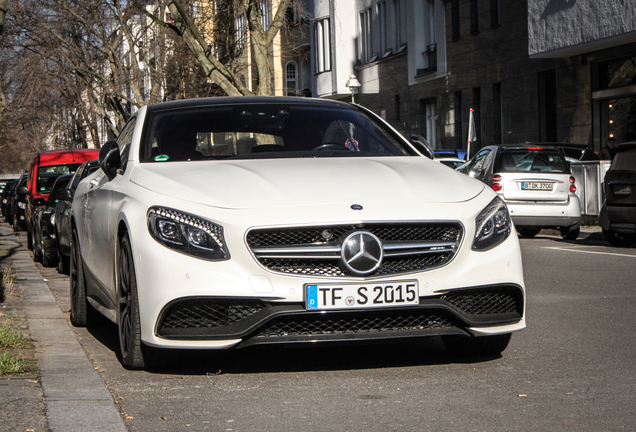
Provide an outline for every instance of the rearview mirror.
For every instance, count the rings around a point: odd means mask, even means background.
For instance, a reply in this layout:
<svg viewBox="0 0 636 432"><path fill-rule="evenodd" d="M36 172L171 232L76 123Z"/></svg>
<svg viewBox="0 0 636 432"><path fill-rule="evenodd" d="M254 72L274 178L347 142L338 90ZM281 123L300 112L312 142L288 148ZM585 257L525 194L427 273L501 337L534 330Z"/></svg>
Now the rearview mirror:
<svg viewBox="0 0 636 432"><path fill-rule="evenodd" d="M115 177L119 168L121 168L121 162L119 149L118 145L116 141L107 141L101 148L99 152L98 163L100 167L107 175L110 180Z"/></svg>
<svg viewBox="0 0 636 432"><path fill-rule="evenodd" d="M422 154L430 159L434 159L434 152L433 148L423 136L417 134L413 134L410 138L411 144Z"/></svg>
<svg viewBox="0 0 636 432"><path fill-rule="evenodd" d="M55 198L60 201L72 201L73 199L73 191L70 189L62 189L57 191Z"/></svg>

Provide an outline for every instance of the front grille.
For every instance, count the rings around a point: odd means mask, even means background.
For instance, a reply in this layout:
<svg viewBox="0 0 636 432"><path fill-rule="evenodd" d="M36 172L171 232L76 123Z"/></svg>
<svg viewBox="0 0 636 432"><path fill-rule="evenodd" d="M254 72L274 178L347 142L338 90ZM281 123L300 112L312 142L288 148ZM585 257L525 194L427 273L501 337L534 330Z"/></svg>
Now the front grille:
<svg viewBox="0 0 636 432"><path fill-rule="evenodd" d="M447 302L458 308L464 313L471 315L509 314L514 313L521 315L523 312L523 295L519 288L515 286L506 286L500 287L494 286L468 290L455 290L441 296L440 300Z"/></svg>
<svg viewBox="0 0 636 432"><path fill-rule="evenodd" d="M386 276L430 270L448 264L456 254L463 235L462 225L457 222L432 222L430 223L368 223L356 225L318 226L311 227L255 229L248 232L246 239L248 245L258 262L271 271L287 274L317 277L346 277L355 275L348 273L341 261L341 247L344 239L354 231L368 232L374 235L381 241L385 256L381 264L373 274L366 276Z"/></svg>
<svg viewBox="0 0 636 432"><path fill-rule="evenodd" d="M227 299L198 299L194 298L177 302L167 307L162 316L161 323L161 331L179 329L208 328L212 328L234 324L242 321L267 307L265 303L259 300L239 299L233 300Z"/></svg>
<svg viewBox="0 0 636 432"><path fill-rule="evenodd" d="M405 312L395 315L372 317L345 317L338 319L326 319L318 315L314 315L309 319L296 318L288 319L273 323L261 332L257 337L261 338L289 337L302 336L345 335L368 334L378 332L391 332L423 330L441 329L454 327L450 319L436 314L431 314L414 311Z"/></svg>

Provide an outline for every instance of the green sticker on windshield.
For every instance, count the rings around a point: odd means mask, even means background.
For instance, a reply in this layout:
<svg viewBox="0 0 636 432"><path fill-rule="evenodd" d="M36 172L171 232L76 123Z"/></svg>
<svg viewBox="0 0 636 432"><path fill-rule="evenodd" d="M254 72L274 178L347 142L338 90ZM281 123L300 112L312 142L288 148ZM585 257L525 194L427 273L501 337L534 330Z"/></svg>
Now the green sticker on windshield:
<svg viewBox="0 0 636 432"><path fill-rule="evenodd" d="M169 156L164 154L160 155L157 155L154 159L154 161L156 161L160 162L169 160Z"/></svg>

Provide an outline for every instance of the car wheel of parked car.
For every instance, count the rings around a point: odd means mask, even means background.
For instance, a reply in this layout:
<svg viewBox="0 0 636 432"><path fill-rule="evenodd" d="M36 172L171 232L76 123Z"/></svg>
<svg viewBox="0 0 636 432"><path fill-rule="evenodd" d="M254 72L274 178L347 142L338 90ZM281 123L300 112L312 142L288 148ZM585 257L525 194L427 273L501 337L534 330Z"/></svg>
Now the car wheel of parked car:
<svg viewBox="0 0 636 432"><path fill-rule="evenodd" d="M57 256L56 245L49 239L44 239L41 244L42 259L42 263L44 267L54 267L57 263Z"/></svg>
<svg viewBox="0 0 636 432"><path fill-rule="evenodd" d="M524 238L531 238L537 235L541 230L541 228L517 228L517 230L520 236Z"/></svg>
<svg viewBox="0 0 636 432"><path fill-rule="evenodd" d="M12 226L12 227L15 232L19 232L20 230L20 226L18 222L18 219L16 215L13 215Z"/></svg>
<svg viewBox="0 0 636 432"><path fill-rule="evenodd" d="M68 275L69 273L69 258L63 255L60 248L58 243L57 247L58 263L58 271L59 273Z"/></svg>
<svg viewBox="0 0 636 432"><path fill-rule="evenodd" d="M117 319L119 330L119 336L121 360L123 366L127 369L143 369L147 367L144 357L144 348L141 339L141 331L136 280L136 276L133 259L132 251L128 234L124 233L120 241L118 265L117 291L118 309L118 314Z"/></svg>
<svg viewBox="0 0 636 432"><path fill-rule="evenodd" d="M32 237L33 241L32 248L34 262L42 262L42 249L41 245L39 241L36 241L35 237L34 236Z"/></svg>
<svg viewBox="0 0 636 432"><path fill-rule="evenodd" d="M73 231L72 236L70 264L70 293L71 311L70 318L73 325L79 327L85 327L89 325L94 321L95 313L87 301L86 284L76 231Z"/></svg>
<svg viewBox="0 0 636 432"><path fill-rule="evenodd" d="M606 240L612 245L618 247L628 247L635 243L636 243L636 234L625 234L603 229L603 234Z"/></svg>
<svg viewBox="0 0 636 432"><path fill-rule="evenodd" d="M563 239L568 240L576 240L578 237L580 233L580 227L579 223L569 227L562 227L560 230L561 235Z"/></svg>
<svg viewBox="0 0 636 432"><path fill-rule="evenodd" d="M504 351L507 347L511 339L511 334L504 334L500 335L475 337L455 336L443 336L442 339L445 346L448 351L453 354L465 356L476 356L497 355Z"/></svg>

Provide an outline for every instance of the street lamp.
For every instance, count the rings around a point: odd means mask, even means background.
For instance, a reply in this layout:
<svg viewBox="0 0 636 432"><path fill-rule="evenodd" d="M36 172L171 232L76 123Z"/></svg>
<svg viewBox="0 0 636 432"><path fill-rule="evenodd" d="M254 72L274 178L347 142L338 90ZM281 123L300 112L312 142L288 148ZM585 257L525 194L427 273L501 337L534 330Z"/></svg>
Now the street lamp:
<svg viewBox="0 0 636 432"><path fill-rule="evenodd" d="M354 95L354 90L362 86L353 73L349 78L346 84L346 87L350 89L351 93L351 102L355 104Z"/></svg>

